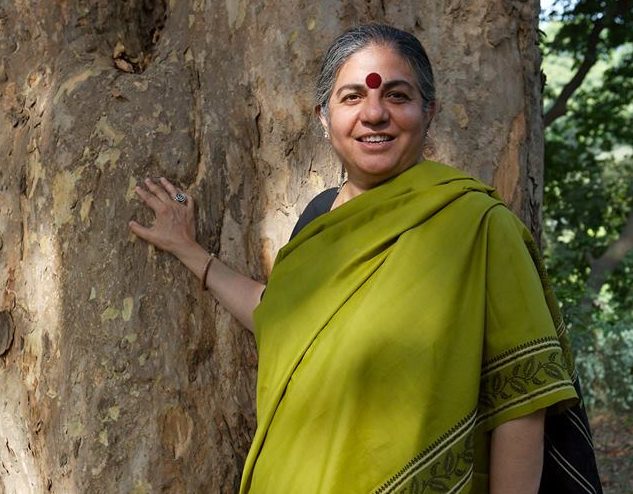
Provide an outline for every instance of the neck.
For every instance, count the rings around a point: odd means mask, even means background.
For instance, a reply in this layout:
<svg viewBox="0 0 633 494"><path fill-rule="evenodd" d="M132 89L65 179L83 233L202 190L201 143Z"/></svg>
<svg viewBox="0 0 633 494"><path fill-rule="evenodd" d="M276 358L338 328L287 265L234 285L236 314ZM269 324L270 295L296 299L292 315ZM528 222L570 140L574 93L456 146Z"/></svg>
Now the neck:
<svg viewBox="0 0 633 494"><path fill-rule="evenodd" d="M341 191L342 195L343 195L344 201L350 200L355 197L372 188L362 184L357 184L350 180L348 180L344 185Z"/></svg>
<svg viewBox="0 0 633 494"><path fill-rule="evenodd" d="M357 196L370 189L372 187L364 187L360 185L354 183L350 180L347 180L341 187L337 196L332 206L332 210L338 207Z"/></svg>

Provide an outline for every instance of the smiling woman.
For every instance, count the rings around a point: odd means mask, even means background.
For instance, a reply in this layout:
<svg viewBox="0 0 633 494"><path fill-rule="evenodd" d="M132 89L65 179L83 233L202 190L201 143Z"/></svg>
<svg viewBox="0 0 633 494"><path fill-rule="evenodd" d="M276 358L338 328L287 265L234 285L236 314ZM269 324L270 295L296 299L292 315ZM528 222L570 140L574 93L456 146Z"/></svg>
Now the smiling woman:
<svg viewBox="0 0 633 494"><path fill-rule="evenodd" d="M257 402L258 427L243 471L241 494L430 492L517 494L538 492L543 462L545 412L559 412L576 403L575 374L564 327L531 236L490 187L450 167L423 159L425 135L435 113L435 92L431 64L416 37L386 25L368 25L352 29L336 39L326 55L317 86L315 109L326 135L349 177L342 190L331 189L316 197L303 214L289 243L280 251L266 287L231 270L195 243L192 201L163 179L136 191L158 217L152 229L131 222L134 233L177 255L236 317L255 333L259 355Z"/></svg>
<svg viewBox="0 0 633 494"><path fill-rule="evenodd" d="M325 112L319 105L317 112L326 132L330 135L332 146L348 173L349 181L343 193L347 200L401 173L421 160L423 151L425 134L434 114L434 104L425 105L423 96L410 65L389 46L370 45L354 54L340 69Z"/></svg>

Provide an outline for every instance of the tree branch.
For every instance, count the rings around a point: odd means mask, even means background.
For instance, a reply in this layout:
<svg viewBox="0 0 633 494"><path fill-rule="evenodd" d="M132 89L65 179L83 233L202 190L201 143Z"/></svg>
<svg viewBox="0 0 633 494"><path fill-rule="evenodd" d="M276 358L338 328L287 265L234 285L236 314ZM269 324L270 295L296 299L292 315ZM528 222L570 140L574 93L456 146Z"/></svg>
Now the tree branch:
<svg viewBox="0 0 633 494"><path fill-rule="evenodd" d="M624 258L629 252L633 251L633 209L618 239L610 245L601 257L590 263L591 270L586 285L584 299L582 305L586 307L590 306L593 300L598 293L607 278Z"/></svg>
<svg viewBox="0 0 633 494"><path fill-rule="evenodd" d="M544 127L546 128L550 125L557 119L566 114L568 101L574 93L581 85L590 70L595 64L597 60L597 51L601 33L604 29L609 27L618 13L625 12L630 6L632 0L621 0L609 4L605 12L603 17L596 22L588 38L587 46L584 58L578 69L570 81L564 86L556 100L549 109L545 112L544 119Z"/></svg>

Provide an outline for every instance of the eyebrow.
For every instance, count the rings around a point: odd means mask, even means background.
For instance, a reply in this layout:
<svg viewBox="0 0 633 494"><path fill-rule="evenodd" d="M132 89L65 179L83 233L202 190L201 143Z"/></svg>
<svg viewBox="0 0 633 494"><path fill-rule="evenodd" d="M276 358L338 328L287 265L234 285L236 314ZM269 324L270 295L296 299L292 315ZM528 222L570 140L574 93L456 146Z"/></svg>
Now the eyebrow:
<svg viewBox="0 0 633 494"><path fill-rule="evenodd" d="M387 90L400 85L404 85L412 89L416 88L406 80L392 80L384 83L381 87ZM354 90L356 91L365 90L367 86L364 84L347 84L342 86L336 91L335 95L338 97L342 91L347 90Z"/></svg>

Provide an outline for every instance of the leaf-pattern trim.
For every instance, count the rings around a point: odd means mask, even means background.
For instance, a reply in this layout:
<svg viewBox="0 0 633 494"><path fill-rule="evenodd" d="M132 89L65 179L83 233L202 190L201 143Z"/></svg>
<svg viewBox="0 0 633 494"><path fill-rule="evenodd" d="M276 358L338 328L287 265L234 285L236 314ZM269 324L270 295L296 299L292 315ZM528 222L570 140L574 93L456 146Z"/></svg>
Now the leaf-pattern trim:
<svg viewBox="0 0 633 494"><path fill-rule="evenodd" d="M452 428L424 450L413 458L399 471L372 492L375 494L400 493L446 492L455 493L472 477L472 468L474 453L473 433L476 416L476 411L472 411ZM444 481L441 490L433 489L440 487L439 481L447 477L453 485L449 490L444 489ZM465 468L459 468L462 463ZM411 485L406 485L409 481Z"/></svg>
<svg viewBox="0 0 633 494"><path fill-rule="evenodd" d="M482 380L490 374L516 362L517 360L529 355L533 355L545 351L553 349L560 351L561 349L558 340L554 338L548 338L520 346L505 353L486 364L482 370Z"/></svg>
<svg viewBox="0 0 633 494"><path fill-rule="evenodd" d="M578 375L575 367L571 349L571 345L565 323L560 310L559 305L546 272L544 264L540 254L540 250L527 230L524 228L524 237L525 243L537 269L540 277L547 305L556 329L556 333L559 337L565 364L572 381L575 386L578 380Z"/></svg>
<svg viewBox="0 0 633 494"><path fill-rule="evenodd" d="M407 485L403 485L398 488L397 494L432 494L436 493L449 494L459 494L471 481L474 468L470 463L466 471L460 471L460 475L463 474L461 478L450 488L442 479L443 475L441 474L433 478L424 480L417 476L413 477L407 481Z"/></svg>
<svg viewBox="0 0 633 494"><path fill-rule="evenodd" d="M517 407L538 397L549 395L561 389L568 389L572 390L574 389L570 381L553 384L505 404L478 417L476 425L478 425L496 415L507 410Z"/></svg>
<svg viewBox="0 0 633 494"><path fill-rule="evenodd" d="M568 376L561 349L558 345L552 345L548 348L541 348L542 345L534 345L529 352L525 351L516 352L514 356L520 355L511 365L497 366L483 377L480 384L479 401L480 414L477 421L479 423L507 410L521 405L526 402L565 388L573 389L573 385Z"/></svg>

